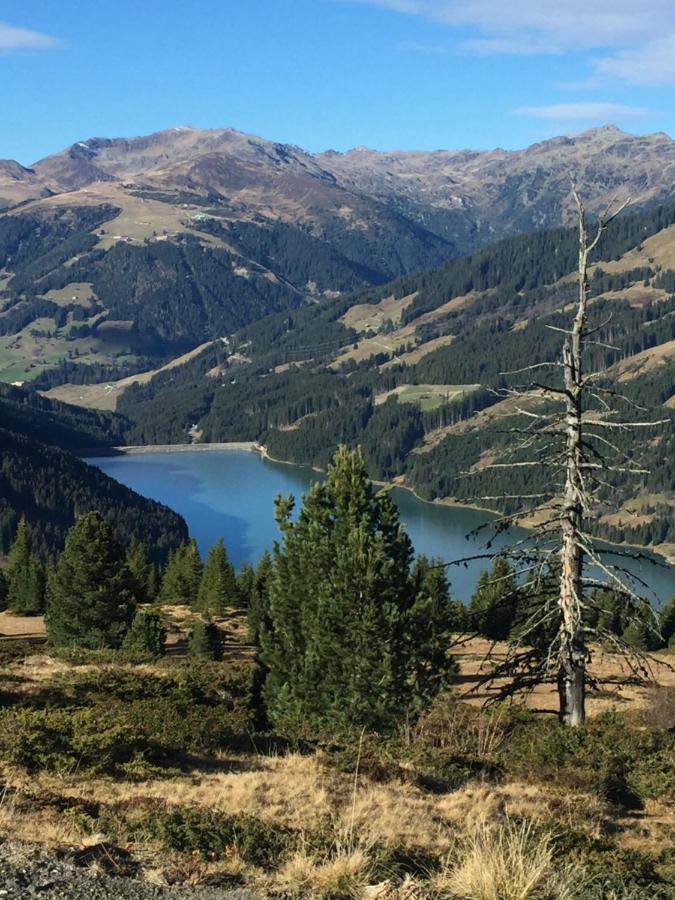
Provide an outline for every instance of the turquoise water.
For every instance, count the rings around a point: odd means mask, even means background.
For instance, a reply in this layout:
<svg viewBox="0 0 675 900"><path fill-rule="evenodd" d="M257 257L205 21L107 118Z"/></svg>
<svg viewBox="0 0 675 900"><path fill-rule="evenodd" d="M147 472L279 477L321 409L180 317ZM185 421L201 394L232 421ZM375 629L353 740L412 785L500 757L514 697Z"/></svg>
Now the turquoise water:
<svg viewBox="0 0 675 900"><path fill-rule="evenodd" d="M298 502L313 480L322 479L322 474L310 468L271 462L252 452L228 450L215 451L155 452L89 459L107 474L145 496L162 502L183 516L204 555L219 536L223 537L231 559L237 567L246 562L255 563L278 536L274 515L274 498L279 494L294 494ZM489 552L484 543L494 534L487 528L476 538L468 539L467 534L492 520L490 514L475 510L425 503L407 491L395 488L392 493L416 551L450 562ZM448 567L448 574L453 595L465 601L469 599L482 569L489 566L489 562L474 561L463 565ZM633 568L663 602L675 592L675 572L652 564L634 562ZM526 532L513 528L509 533L495 537L492 549L507 545Z"/></svg>

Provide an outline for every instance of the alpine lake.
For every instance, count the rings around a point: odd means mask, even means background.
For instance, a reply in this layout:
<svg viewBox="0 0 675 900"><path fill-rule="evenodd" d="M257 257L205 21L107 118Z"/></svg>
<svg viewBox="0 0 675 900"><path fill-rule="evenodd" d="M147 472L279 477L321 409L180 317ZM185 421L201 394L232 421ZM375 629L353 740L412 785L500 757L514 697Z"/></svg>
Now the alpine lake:
<svg viewBox="0 0 675 900"><path fill-rule="evenodd" d="M323 479L324 474L310 467L274 462L252 451L235 449L171 450L144 448L142 452L87 458L88 462L142 495L165 504L183 516L203 555L219 537L223 537L230 559L237 568L246 563L255 564L280 536L274 517L274 500L277 495L295 495L297 508L312 482ZM525 530L512 528L498 535L488 524L496 518L486 511L423 501L405 489L392 487L391 491L416 552L448 562L447 574L453 596L468 603L482 569L491 567L489 558L458 562L512 545L526 535ZM659 556L649 560L625 560L621 564L649 586L657 607L675 594L675 567L669 566Z"/></svg>

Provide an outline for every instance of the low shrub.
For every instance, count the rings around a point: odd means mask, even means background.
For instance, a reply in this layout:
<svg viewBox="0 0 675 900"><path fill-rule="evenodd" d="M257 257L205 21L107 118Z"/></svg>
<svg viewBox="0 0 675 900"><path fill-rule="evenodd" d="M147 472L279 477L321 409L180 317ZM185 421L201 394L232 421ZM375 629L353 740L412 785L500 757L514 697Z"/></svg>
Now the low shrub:
<svg viewBox="0 0 675 900"><path fill-rule="evenodd" d="M188 653L190 657L212 660L218 660L222 657L221 640L221 635L219 630L215 624L198 619L195 623L188 640Z"/></svg>
<svg viewBox="0 0 675 900"><path fill-rule="evenodd" d="M10 696L15 705L0 709L0 758L33 770L46 769L64 771L85 770L118 774L130 778L143 777L155 766L180 765L187 754L213 754L224 748L241 749L249 746L256 719L254 700L255 663L226 664L201 661L163 661L149 670L126 665L100 665L57 673L29 693L17 691Z"/></svg>
<svg viewBox="0 0 675 900"><path fill-rule="evenodd" d="M675 734L659 729L640 729L631 726L622 715L611 712L597 717L581 728L568 728L553 720L524 721L513 728L497 756L498 762L511 774L526 779L599 794L612 802L636 808L646 799L659 797L670 799L675 797L675 773L672 762L675 745Z"/></svg>
<svg viewBox="0 0 675 900"><path fill-rule="evenodd" d="M675 894L675 883L662 877L659 871L658 860L639 851L614 847L610 850L592 850L584 854L582 862L587 875L586 887L578 896L580 900L608 900L608 898L629 898L629 900L670 900Z"/></svg>
<svg viewBox="0 0 675 900"><path fill-rule="evenodd" d="M145 669L138 671L131 665L101 665L81 671L57 673L44 686L41 692L32 694L28 699L32 706L74 706L95 705L113 700L128 701L151 699L161 699L207 706L223 706L230 710L250 710L254 704L255 664L249 662L221 664L200 660L170 661L164 660L149 671Z"/></svg>
<svg viewBox="0 0 675 900"><path fill-rule="evenodd" d="M214 810L195 807L177 807L151 811L136 824L136 829L168 850L175 850L184 853L197 853L210 860L220 859L234 851L248 864L269 869L277 866L282 858L298 846L299 835L290 829L277 825L271 825L253 817L242 815L228 815Z"/></svg>
<svg viewBox="0 0 675 900"><path fill-rule="evenodd" d="M124 639L122 647L127 651L149 653L153 658L162 656L164 652L164 641L167 633L162 623L161 616L156 611L139 608Z"/></svg>

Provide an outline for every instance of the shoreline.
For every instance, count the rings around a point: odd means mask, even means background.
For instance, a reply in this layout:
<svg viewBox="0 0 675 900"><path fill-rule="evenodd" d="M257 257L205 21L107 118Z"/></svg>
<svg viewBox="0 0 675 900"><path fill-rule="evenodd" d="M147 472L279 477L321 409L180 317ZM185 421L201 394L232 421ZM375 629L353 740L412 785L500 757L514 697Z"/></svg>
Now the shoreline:
<svg viewBox="0 0 675 900"><path fill-rule="evenodd" d="M108 448L98 448L81 452L90 457L112 455L140 455L153 453L193 452L234 451L260 452L260 445L253 441L245 441L241 442L228 442L196 444L133 445L127 446L116 446Z"/></svg>
<svg viewBox="0 0 675 900"><path fill-rule="evenodd" d="M300 466L311 469L316 472L325 472L325 470L315 466L272 457L265 446L255 441L243 441L239 442L222 442L183 444L141 445L119 446L108 448L96 448L80 452L83 456L98 457L121 455L141 455L153 453L235 451L252 452L257 454L263 459L275 463L295 467ZM499 513L492 509L469 504L449 498L428 500L418 495L413 488L404 484L373 479L373 483L383 487L396 488L409 492L420 502L438 507L472 510L499 518ZM622 542L611 546L650 553L660 558L669 566L675 566L675 555L669 555L658 550L658 545L638 545ZM513 525L526 531L536 530L533 526L528 526L517 522Z"/></svg>

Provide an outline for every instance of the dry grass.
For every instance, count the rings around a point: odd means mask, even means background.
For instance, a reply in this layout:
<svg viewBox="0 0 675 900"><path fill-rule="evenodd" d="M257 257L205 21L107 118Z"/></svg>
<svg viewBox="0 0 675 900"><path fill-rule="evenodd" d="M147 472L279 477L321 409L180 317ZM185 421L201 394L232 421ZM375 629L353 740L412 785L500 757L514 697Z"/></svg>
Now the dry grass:
<svg viewBox="0 0 675 900"><path fill-rule="evenodd" d="M4 637L8 637L16 639L25 639L41 637L46 637L46 631L43 618L42 616L19 616L11 614L7 610L0 613L0 638Z"/></svg>
<svg viewBox="0 0 675 900"><path fill-rule="evenodd" d="M620 382L626 381L657 369L671 362L675 357L675 339L643 351L618 362L607 370L608 375L617 377Z"/></svg>
<svg viewBox="0 0 675 900"><path fill-rule="evenodd" d="M310 897L320 900L331 898L362 898L371 880L370 876L372 865L367 852L360 848L352 849L347 846L338 849L332 856L317 856L309 852L298 852L282 866L275 879L275 887L286 895L293 898Z"/></svg>
<svg viewBox="0 0 675 900"><path fill-rule="evenodd" d="M387 846L419 846L443 855L453 847L456 833L478 826L483 820L502 821L507 817L526 817L541 821L573 822L595 835L604 812L601 803L586 795L574 796L519 782L496 784L473 781L450 793L435 795L404 781L375 782L360 776L354 792L354 778L326 766L321 755L289 754L281 757L232 756L176 776L168 784L164 777L135 782L113 781L109 779L40 773L30 778L33 788L47 795L57 794L73 800L124 806L162 801L183 807L203 807L228 814L253 816L272 825L285 826L304 833L319 831L329 822L342 847L352 847L357 835L360 849L376 844Z"/></svg>
<svg viewBox="0 0 675 900"><path fill-rule="evenodd" d="M393 396L397 397L400 403L413 403L418 405L424 410L433 409L443 404L460 398L467 394L474 392L480 388L480 384L458 385L436 384L402 384L391 390L375 395L375 405L380 405Z"/></svg>
<svg viewBox="0 0 675 900"><path fill-rule="evenodd" d="M403 311L415 300L416 292L397 300L392 296L385 298L376 304L359 304L352 307L341 317L341 321L348 327L360 332L380 327L387 320L399 325Z"/></svg>
<svg viewBox="0 0 675 900"><path fill-rule="evenodd" d="M71 282L64 287L57 289L51 289L44 294L45 298L59 305L65 306L74 303L81 306L89 307L96 297L93 291L93 286L91 282Z"/></svg>
<svg viewBox="0 0 675 900"><path fill-rule="evenodd" d="M530 823L517 824L507 820L497 827L482 822L464 841L455 865L442 871L432 879L433 889L442 897L460 898L464 900L551 900L571 900L578 895L580 880L571 867L561 866L554 861L550 835L536 833Z"/></svg>
<svg viewBox="0 0 675 900"><path fill-rule="evenodd" d="M402 354L393 359L388 361L382 365L382 369L386 369L400 364L407 365L413 365L429 354L442 347L449 346L455 339L455 335L441 335L422 344L410 351Z"/></svg>
<svg viewBox="0 0 675 900"><path fill-rule="evenodd" d="M415 319L412 323L405 325L386 335L378 335L358 341L355 347L346 348L332 363L330 367L338 367L344 362L351 360L359 362L383 352L391 353L410 344L417 345L417 339L415 333L418 327L442 318L450 312L469 305L482 295L472 293L452 299L435 309ZM429 352L452 341L452 336L442 336L419 345L409 352L398 357L394 362L416 362ZM366 330L368 322L384 321L388 314L380 309L381 304L373 305L365 305L358 307L358 313L354 321L360 323L361 330ZM381 303L400 304L404 301L396 301L390 299ZM414 295L403 299L407 301L414 299ZM396 313L400 318L400 312L397 307Z"/></svg>
<svg viewBox="0 0 675 900"><path fill-rule="evenodd" d="M610 709L643 708L649 703L650 692L656 687L675 687L675 671L672 653L666 649L652 654L652 681L639 684L625 683L631 674L627 661L619 655L606 652L599 646L590 646L592 656L589 671L601 682L603 690L600 694L589 693L587 700L587 712L590 718ZM504 680L495 679L492 683L481 685L481 681L493 666L504 660L507 650L506 644L498 643L494 646L486 639L474 638L452 651L460 664L459 689L460 697L470 705L480 706L496 694L504 684ZM556 685L552 683L539 684L532 692L519 698L530 708L538 711L555 712L558 708L559 701ZM492 662L486 661L487 654L492 649Z"/></svg>
<svg viewBox="0 0 675 900"><path fill-rule="evenodd" d="M675 269L675 226L670 226L643 241L639 249L635 248L622 256L620 260L602 261L591 269L591 276L594 268L600 268L607 273L617 273L631 270L636 268L649 266L654 267L659 266L665 269Z"/></svg>
<svg viewBox="0 0 675 900"><path fill-rule="evenodd" d="M0 833L3 837L51 845L76 844L83 846L96 842L99 836L93 836L84 832L80 824L72 817L67 816L60 810L52 806L36 804L30 799L26 798L25 790L30 786L30 780L22 773L3 771L3 788L0 794Z"/></svg>

